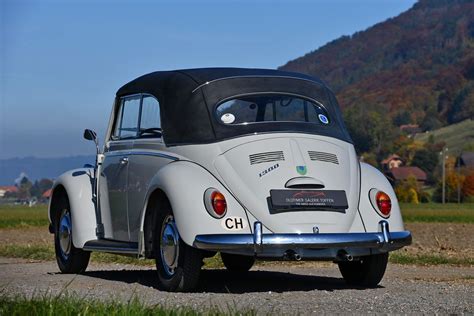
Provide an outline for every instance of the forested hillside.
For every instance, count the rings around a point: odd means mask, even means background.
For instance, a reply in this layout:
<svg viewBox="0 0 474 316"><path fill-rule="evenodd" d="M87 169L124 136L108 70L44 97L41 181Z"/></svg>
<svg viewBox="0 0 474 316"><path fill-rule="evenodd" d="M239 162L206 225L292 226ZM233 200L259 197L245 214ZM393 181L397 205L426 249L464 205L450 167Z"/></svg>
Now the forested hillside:
<svg viewBox="0 0 474 316"><path fill-rule="evenodd" d="M346 121L357 146L358 152L371 152L379 156L394 150L386 143L393 143L400 131L399 126L407 124L418 124L422 130L431 130L470 118L474 118L474 1L460 0L421 0L409 10L395 17L361 32L342 37L304 56L287 63L281 69L305 73L319 77L328 83L336 93L344 111Z"/></svg>

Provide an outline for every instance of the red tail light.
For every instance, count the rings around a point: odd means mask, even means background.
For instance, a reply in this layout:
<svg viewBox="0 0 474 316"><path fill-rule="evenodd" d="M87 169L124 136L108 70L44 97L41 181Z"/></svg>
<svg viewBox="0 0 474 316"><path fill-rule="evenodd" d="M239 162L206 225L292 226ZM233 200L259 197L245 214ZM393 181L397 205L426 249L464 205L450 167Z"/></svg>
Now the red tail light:
<svg viewBox="0 0 474 316"><path fill-rule="evenodd" d="M207 211L212 217L217 218L221 218L225 216L227 209L227 203L225 198L223 194L214 188L210 188L205 191L204 196L204 203Z"/></svg>
<svg viewBox="0 0 474 316"><path fill-rule="evenodd" d="M226 213L227 205L225 198L221 192L217 191L213 191L211 195L211 199L212 205L214 211L218 217L221 217Z"/></svg>
<svg viewBox="0 0 474 316"><path fill-rule="evenodd" d="M391 201L390 197L384 192L380 191L378 191L375 198L377 205L377 206L380 212L383 216L387 217L390 215L392 204L391 206Z"/></svg>

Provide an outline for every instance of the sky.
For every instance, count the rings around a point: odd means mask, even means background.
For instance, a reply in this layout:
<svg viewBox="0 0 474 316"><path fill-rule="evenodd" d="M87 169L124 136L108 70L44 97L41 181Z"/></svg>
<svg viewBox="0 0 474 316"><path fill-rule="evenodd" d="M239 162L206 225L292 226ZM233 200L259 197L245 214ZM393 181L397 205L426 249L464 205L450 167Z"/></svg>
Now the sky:
<svg viewBox="0 0 474 316"><path fill-rule="evenodd" d="M120 86L141 75L158 70L224 66L237 67L276 68L321 46L343 35L350 35L397 15L413 6L416 0L382 0L246 1L129 1L117 0L49 1L0 0L0 159L29 156L52 157L94 154L94 145L82 138L84 128L95 129L102 143L115 93Z"/></svg>

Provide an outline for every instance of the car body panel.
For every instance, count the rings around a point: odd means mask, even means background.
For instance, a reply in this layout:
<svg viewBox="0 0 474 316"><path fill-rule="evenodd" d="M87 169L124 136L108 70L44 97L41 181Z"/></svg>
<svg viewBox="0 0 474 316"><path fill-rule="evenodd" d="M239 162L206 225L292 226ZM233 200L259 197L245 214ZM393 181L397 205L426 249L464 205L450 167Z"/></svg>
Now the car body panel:
<svg viewBox="0 0 474 316"><path fill-rule="evenodd" d="M54 182L48 210L48 216L51 224L52 222L52 208L51 201L55 200L57 194L61 194L61 187L65 189L68 198L71 211L72 233L72 239L73 243L76 248L82 248L86 242L96 238L96 228L97 224L96 211L93 199L92 189L93 177L94 172L92 168L81 168L68 171L59 176Z"/></svg>

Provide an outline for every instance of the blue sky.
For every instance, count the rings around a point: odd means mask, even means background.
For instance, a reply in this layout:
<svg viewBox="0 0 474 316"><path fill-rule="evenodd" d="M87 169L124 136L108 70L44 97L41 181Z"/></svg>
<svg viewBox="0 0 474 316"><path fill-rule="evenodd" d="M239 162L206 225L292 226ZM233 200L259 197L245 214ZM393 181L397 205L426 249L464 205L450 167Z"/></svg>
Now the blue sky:
<svg viewBox="0 0 474 316"><path fill-rule="evenodd" d="M42 1L0 0L0 158L32 156L43 157L67 156L93 153L94 146L82 139L83 128L95 128L102 140L108 120L115 92L123 84L138 76L157 70L219 66L275 68L309 52L343 35L349 35L392 17L408 9L414 4L415 0L370 0L266 1L91 1Z"/></svg>

